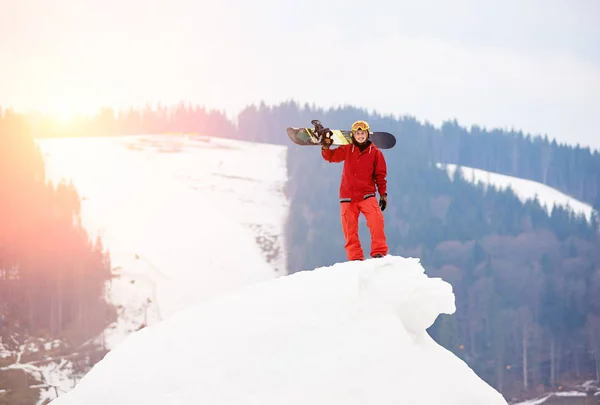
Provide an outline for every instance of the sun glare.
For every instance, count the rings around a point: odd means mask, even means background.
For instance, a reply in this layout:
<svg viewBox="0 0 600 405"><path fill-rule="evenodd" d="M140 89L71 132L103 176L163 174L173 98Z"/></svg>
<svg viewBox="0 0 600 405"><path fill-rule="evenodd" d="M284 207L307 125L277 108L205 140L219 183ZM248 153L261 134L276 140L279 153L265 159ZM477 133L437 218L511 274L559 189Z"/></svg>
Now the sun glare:
<svg viewBox="0 0 600 405"><path fill-rule="evenodd" d="M65 124L69 123L73 120L79 115L83 114L83 111L81 111L81 103L78 103L77 100L56 100L49 109L52 116L59 122Z"/></svg>
<svg viewBox="0 0 600 405"><path fill-rule="evenodd" d="M65 126L64 125L74 124L78 118L93 115L98 112L89 108L85 109L85 104L78 100L61 100L59 99L50 101L45 109L45 113L57 124Z"/></svg>
<svg viewBox="0 0 600 405"><path fill-rule="evenodd" d="M59 105L54 111L52 114L57 120L63 123L67 123L68 122L73 118L74 114L73 109L71 108L67 105Z"/></svg>
<svg viewBox="0 0 600 405"><path fill-rule="evenodd" d="M41 137L67 137L80 136L87 131L94 130L90 125L90 119L97 115L98 111L91 108L93 104L89 101L78 99L75 97L58 97L52 98L48 97L42 106L36 110L31 111L32 124L36 134Z"/></svg>

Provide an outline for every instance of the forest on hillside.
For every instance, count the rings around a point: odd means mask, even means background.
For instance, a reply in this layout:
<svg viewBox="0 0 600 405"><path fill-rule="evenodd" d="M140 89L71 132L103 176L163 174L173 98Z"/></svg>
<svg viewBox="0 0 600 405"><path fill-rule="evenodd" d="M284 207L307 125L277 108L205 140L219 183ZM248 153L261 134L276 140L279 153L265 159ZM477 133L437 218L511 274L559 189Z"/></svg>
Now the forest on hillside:
<svg viewBox="0 0 600 405"><path fill-rule="evenodd" d="M116 319L116 310L104 301L104 284L110 277L110 257L100 241L91 241L80 223L80 198L73 186L67 183L52 184L46 180L43 158L35 144L27 122L20 116L7 113L0 118L0 392L0 404L27 405L36 403L39 391L31 386L44 387L46 382L20 369L3 369L18 360L22 363L45 360L45 356L59 356L79 350L81 360L70 359L84 369L95 355L98 360L104 354L103 349L86 342L102 332L107 325Z"/></svg>
<svg viewBox="0 0 600 405"><path fill-rule="evenodd" d="M439 162L454 163L464 166L474 167L499 173L534 180L548 185L600 209L600 152L580 145L572 146L559 143L555 140L550 140L547 135L534 137L521 131L488 130L474 125L468 132L454 120L443 124L437 136L432 133L425 136L432 147L431 158Z"/></svg>
<svg viewBox="0 0 600 405"><path fill-rule="evenodd" d="M393 132L399 138L396 148L384 152L388 165L388 207L384 213L391 254L419 257L430 276L438 276L451 283L456 295L457 313L452 316L441 316L429 331L437 341L463 359L483 378L507 396L528 395L585 380L600 378L600 242L597 215L589 221L557 206L549 215L537 201L522 203L512 191L476 186L463 179L459 170L453 179L434 166L436 162L455 163L547 182L584 201L598 202L600 156L588 150L557 144L544 138L498 130L466 129L449 122L440 129L407 117L383 116L350 106L326 109L290 102L271 107L262 104L244 109L233 124L223 113L189 105L121 111L105 110L95 118L83 119L67 128L41 116L28 117L36 137L63 136L108 136L147 133L191 132L254 141L289 145L288 166L290 179L285 191L291 202L286 234L289 269L294 272L345 260L337 196L342 165L324 162L317 148L291 146L284 130L288 126L304 126L317 117L328 127L347 128L355 119L367 119L374 129ZM361 219L361 239L368 255L369 233Z"/></svg>

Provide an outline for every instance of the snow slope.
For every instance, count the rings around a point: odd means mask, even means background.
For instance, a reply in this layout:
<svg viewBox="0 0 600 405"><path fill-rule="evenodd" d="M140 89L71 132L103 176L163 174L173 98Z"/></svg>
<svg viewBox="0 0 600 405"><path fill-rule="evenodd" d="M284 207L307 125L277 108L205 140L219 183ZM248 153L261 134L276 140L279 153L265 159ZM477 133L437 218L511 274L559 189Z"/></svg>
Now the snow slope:
<svg viewBox="0 0 600 405"><path fill-rule="evenodd" d="M286 260L282 235L288 205L282 191L287 175L285 161L287 152L284 147L217 138L179 135L151 136L137 136L55 139L38 141L46 160L47 176L56 182L63 178L72 181L83 198L82 207L83 224L93 237L101 236L104 244L110 250L115 271L120 277L112 282L107 293L113 303L124 306L118 323L104 335L108 348L114 348L130 333L143 324L152 324L197 301L206 299L246 284L286 275Z"/></svg>
<svg viewBox="0 0 600 405"><path fill-rule="evenodd" d="M456 309L451 285L440 279L427 277L417 259L388 256L380 259L342 263L250 285L231 293L191 307L156 325L132 334L93 368L73 390L53 401L51 405L200 404L289 404L359 404L486 405L506 404L504 398L475 374L464 362L432 340L426 331L440 313L452 314Z"/></svg>
<svg viewBox="0 0 600 405"><path fill-rule="evenodd" d="M551 187L541 183L516 177L505 175L465 166L461 166L464 177L475 184L481 181L485 185L493 185L498 188L504 189L510 186L520 200L524 202L528 200L532 200L537 196L541 205L546 207L548 213L550 214L554 205L568 207L577 214L583 214L589 221L593 211L593 207L561 192ZM446 171L451 179L454 175L457 165L453 164L442 164L438 163L436 167L441 168L446 167Z"/></svg>

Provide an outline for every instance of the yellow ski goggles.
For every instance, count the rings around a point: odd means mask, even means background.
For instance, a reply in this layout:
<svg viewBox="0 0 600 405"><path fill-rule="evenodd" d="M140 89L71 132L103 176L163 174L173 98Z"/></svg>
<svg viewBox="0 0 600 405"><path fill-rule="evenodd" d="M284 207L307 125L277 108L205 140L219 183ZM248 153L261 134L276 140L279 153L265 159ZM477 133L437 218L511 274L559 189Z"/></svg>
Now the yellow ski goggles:
<svg viewBox="0 0 600 405"><path fill-rule="evenodd" d="M366 121L361 120L354 122L351 128L351 132L355 132L359 130L364 130L368 132L370 131L370 129L369 125Z"/></svg>

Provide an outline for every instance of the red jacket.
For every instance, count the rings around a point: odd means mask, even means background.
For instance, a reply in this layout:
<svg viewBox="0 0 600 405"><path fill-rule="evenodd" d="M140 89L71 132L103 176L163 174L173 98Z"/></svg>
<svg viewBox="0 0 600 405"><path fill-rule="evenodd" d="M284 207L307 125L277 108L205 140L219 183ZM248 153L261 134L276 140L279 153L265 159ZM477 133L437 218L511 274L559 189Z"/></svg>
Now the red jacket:
<svg viewBox="0 0 600 405"><path fill-rule="evenodd" d="M359 148L353 144L339 146L335 149L322 149L322 157L329 162L344 162L339 196L341 202L358 201L375 195L377 186L380 195L387 194L387 171L386 162L383 153L372 142L367 148L360 152Z"/></svg>

